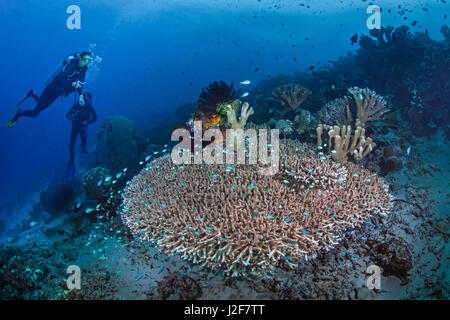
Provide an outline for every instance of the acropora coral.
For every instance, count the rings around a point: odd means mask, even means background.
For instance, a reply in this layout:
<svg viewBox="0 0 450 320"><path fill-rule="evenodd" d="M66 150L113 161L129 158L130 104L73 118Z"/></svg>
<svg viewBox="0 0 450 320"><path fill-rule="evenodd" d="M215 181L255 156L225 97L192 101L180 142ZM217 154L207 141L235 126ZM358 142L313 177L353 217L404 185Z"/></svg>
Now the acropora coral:
<svg viewBox="0 0 450 320"><path fill-rule="evenodd" d="M383 115L389 111L386 100L382 96L378 95L373 91L367 88L363 89L357 87L353 87L348 89L349 93L353 94L356 104L356 127L364 127L367 121L373 121L381 119Z"/></svg>
<svg viewBox="0 0 450 320"><path fill-rule="evenodd" d="M358 87L352 87L347 90L353 96L356 106L354 113L350 104L350 95L343 98L338 98L327 103L318 113L318 117L324 124L331 125L349 125L353 122L352 112L355 116L356 120L355 127L364 127L367 121L371 121L380 120L385 113L389 112L386 100L375 92L367 88L362 89Z"/></svg>
<svg viewBox="0 0 450 320"><path fill-rule="evenodd" d="M328 158L320 157L303 144L290 142L281 145L280 171L274 176L263 176L259 174L259 165L174 165L168 156L156 159L131 180L124 192L124 207L121 213L122 220L139 239L154 243L161 251L187 259L207 267L220 267L225 274L236 276L248 274L266 274L276 266L283 265L294 267L297 259L313 258L319 250L333 248L345 235L345 231L363 224L373 215L385 215L391 210L391 197L384 182L372 173L351 163L339 164Z"/></svg>
<svg viewBox="0 0 450 320"><path fill-rule="evenodd" d="M286 108L282 115L284 115L290 111L295 111L307 98L311 92L307 89L298 85L294 84L290 84L288 85L284 85L277 88L275 90L272 94L280 103L284 107Z"/></svg>
<svg viewBox="0 0 450 320"><path fill-rule="evenodd" d="M338 98L327 103L318 113L318 119L323 123L329 125L347 125L351 123L352 119L350 108L347 97L342 98Z"/></svg>

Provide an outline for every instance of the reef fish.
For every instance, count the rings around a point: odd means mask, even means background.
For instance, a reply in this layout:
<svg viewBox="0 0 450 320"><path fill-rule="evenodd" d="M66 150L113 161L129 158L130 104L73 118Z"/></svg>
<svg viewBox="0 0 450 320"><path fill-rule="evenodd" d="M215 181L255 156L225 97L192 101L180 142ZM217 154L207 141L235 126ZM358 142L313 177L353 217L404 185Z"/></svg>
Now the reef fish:
<svg viewBox="0 0 450 320"><path fill-rule="evenodd" d="M250 93L246 92L242 94L241 97L242 98L247 97L249 94Z"/></svg>
<svg viewBox="0 0 450 320"><path fill-rule="evenodd" d="M241 82L240 83L240 84L244 85L248 85L252 82L250 80L246 80Z"/></svg>

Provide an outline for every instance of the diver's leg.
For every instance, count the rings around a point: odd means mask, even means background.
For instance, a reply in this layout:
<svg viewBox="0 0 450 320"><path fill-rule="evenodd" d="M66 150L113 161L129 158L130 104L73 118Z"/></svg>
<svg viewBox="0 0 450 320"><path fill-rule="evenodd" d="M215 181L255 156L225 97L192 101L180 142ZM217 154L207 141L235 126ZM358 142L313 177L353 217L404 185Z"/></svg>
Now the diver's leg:
<svg viewBox="0 0 450 320"><path fill-rule="evenodd" d="M35 108L31 110L25 110L23 111L19 109L14 117L12 121L16 122L21 117L36 117L39 113L47 108L62 94L58 87L50 85L44 90L41 96L38 100Z"/></svg>
<svg viewBox="0 0 450 320"><path fill-rule="evenodd" d="M77 137L79 133L79 129L76 125L72 125L72 126L70 137L70 141L69 148L71 163L74 159L75 155L74 149Z"/></svg>
<svg viewBox="0 0 450 320"><path fill-rule="evenodd" d="M75 170L75 155L73 150L72 141L71 142L70 153L70 157L69 162L67 166L66 173L66 179L70 181L74 179L73 178Z"/></svg>
<svg viewBox="0 0 450 320"><path fill-rule="evenodd" d="M86 149L87 141L87 128L85 127L83 128L82 128L80 132L81 144L81 153L88 153Z"/></svg>
<svg viewBox="0 0 450 320"><path fill-rule="evenodd" d="M26 96L27 98L31 97L37 102L35 103L39 103L39 101L40 97L31 89L30 89Z"/></svg>

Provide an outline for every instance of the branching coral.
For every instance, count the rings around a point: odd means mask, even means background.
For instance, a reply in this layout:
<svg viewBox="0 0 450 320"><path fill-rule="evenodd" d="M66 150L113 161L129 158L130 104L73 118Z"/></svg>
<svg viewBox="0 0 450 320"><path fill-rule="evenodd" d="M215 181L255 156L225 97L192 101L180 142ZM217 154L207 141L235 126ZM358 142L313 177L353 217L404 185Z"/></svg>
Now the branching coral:
<svg viewBox="0 0 450 320"><path fill-rule="evenodd" d="M322 149L322 133L326 132L328 136L328 152L331 152L333 159L342 162L347 161L349 155L353 156L356 160L360 160L373 150L376 144L369 138L366 139L365 134L365 129L358 126L352 137L351 126L337 126L319 125L317 128L317 144L318 148ZM333 149L331 149L332 143L333 145Z"/></svg>
<svg viewBox="0 0 450 320"><path fill-rule="evenodd" d="M285 111L283 115L287 113L288 111L293 110L295 111L307 98L310 94L310 91L307 89L294 84L284 85L279 87L272 93L275 98L279 100L279 101L283 107L289 107Z"/></svg>
<svg viewBox="0 0 450 320"><path fill-rule="evenodd" d="M237 110L234 109L236 108L229 108L227 112L227 120L229 125L231 125L231 129L242 129L244 128L246 123L247 123L248 117L254 113L253 107L249 107L249 105L246 101L242 106L241 111L241 115L238 121L237 116ZM239 100L237 100L237 105L239 108Z"/></svg>
<svg viewBox="0 0 450 320"><path fill-rule="evenodd" d="M372 121L381 119L384 114L389 111L386 105L386 101L382 96L378 95L373 91L367 88L363 89L356 87L348 88L348 91L354 98L356 105L356 127L364 127L367 121ZM343 98L338 98L327 103L318 113L318 117L324 124L331 125L350 125L353 120L350 104L350 97L347 96Z"/></svg>
<svg viewBox="0 0 450 320"><path fill-rule="evenodd" d="M265 129L269 130L270 128L270 126L266 123L259 123L257 124L250 121L246 123L245 129L254 129L256 130Z"/></svg>
<svg viewBox="0 0 450 320"><path fill-rule="evenodd" d="M386 105L386 100L382 96L378 95L373 91L367 88L363 89L356 87L347 89L351 93L355 100L357 108L356 123L356 127L364 127L366 122L369 121L379 120L385 113L390 112Z"/></svg>
<svg viewBox="0 0 450 320"><path fill-rule="evenodd" d="M163 157L155 160L139 174L135 176L124 191L124 207L121 219L140 239L154 243L164 252L210 267L221 267L226 274L234 276L249 274L266 274L276 266L283 265L294 267L298 258L310 258L315 256L318 250L331 248L344 236L347 229L356 227L366 221L374 214L386 215L391 210L391 199L386 186L378 177L352 163L338 164L329 159L320 158L302 144L290 143L281 147L280 172L274 176L260 176L258 165L199 165L175 166L169 157Z"/></svg>
<svg viewBox="0 0 450 320"><path fill-rule="evenodd" d="M352 121L352 117L347 97L343 98L338 98L327 103L318 113L318 117L321 122L330 125L349 125Z"/></svg>

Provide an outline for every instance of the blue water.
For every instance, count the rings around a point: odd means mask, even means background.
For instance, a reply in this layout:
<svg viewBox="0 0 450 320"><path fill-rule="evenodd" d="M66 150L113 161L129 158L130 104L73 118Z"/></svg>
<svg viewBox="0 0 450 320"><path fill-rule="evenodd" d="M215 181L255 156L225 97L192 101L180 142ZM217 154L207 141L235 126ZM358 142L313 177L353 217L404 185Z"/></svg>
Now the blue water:
<svg viewBox="0 0 450 320"><path fill-rule="evenodd" d="M90 44L96 44L95 52L103 59L98 76L85 87L94 94L94 104L100 120L90 128L89 147L95 140L95 133L104 119L113 114L121 114L133 121L138 128L150 128L156 120L168 115L183 102L196 101L200 89L212 80L241 81L249 78L255 83L271 76L296 70L303 71L310 65L335 59L344 52L356 49L350 45L349 38L355 33L368 32L365 24L367 1L230 1L76 1L81 9L81 30L68 30L65 22L69 16L65 11L72 1L23 1L3 0L0 5L0 30L2 71L0 75L2 105L0 117L4 123L13 115L12 108L31 87L40 94L44 87L44 82L68 54L88 49ZM73 97L58 101L36 119L23 119L13 131L1 127L0 137L2 152L0 171L0 202L23 201L50 177L59 176L65 167L70 126L63 116L73 102ZM421 30L427 28L433 38L440 39L439 28L444 22L442 9L445 4L429 0L427 13L420 9L427 1L379 1L379 5L393 6L400 4L414 12L407 16L422 23ZM398 25L403 22L401 16L393 11L382 15L382 24ZM23 106L31 108L33 104L29 101ZM291 58L297 56L298 64Z"/></svg>
<svg viewBox="0 0 450 320"><path fill-rule="evenodd" d="M305 71L311 66L319 67L348 52L356 52L358 45L351 45L350 37L354 34L368 34L366 9L370 2L363 0L317 1L309 0L64 0L0 0L0 95L1 99L0 120L2 125L14 115L13 107L32 87L39 95L45 87L44 83L68 54L90 50L102 61L89 71L85 90L93 93L93 104L99 120L88 128L88 150L92 150L97 140L97 133L104 121L111 115L120 115L129 118L138 130L148 130L173 113L183 103L196 103L202 88L215 80L234 81L237 88L249 91L262 81L283 74ZM23 117L14 128L0 127L0 218L14 221L13 214L42 191L51 180L64 176L69 155L70 122L64 116L76 98L73 94L66 98L59 99L35 119ZM427 30L432 39L442 41L441 26L449 23L449 0L418 0L398 1L380 0L375 3L383 8L381 25L397 27L407 23L411 32ZM81 9L81 30L69 30L66 25L67 6L77 4ZM249 79L253 82L244 89L238 82ZM22 107L26 109L35 107L30 98ZM415 20L419 21L415 26L410 25Z"/></svg>

